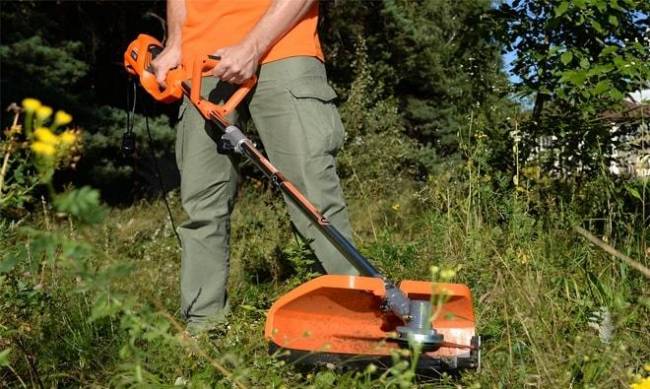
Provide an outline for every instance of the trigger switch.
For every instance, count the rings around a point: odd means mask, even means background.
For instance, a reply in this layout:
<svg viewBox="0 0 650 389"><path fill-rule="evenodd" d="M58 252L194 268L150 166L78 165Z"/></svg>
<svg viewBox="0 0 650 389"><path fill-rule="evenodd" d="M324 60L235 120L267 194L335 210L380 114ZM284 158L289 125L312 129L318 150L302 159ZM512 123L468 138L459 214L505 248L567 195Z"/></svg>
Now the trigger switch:
<svg viewBox="0 0 650 389"><path fill-rule="evenodd" d="M155 45L150 45L149 47L149 51L151 54L152 59L156 58L162 51L163 50L162 47Z"/></svg>

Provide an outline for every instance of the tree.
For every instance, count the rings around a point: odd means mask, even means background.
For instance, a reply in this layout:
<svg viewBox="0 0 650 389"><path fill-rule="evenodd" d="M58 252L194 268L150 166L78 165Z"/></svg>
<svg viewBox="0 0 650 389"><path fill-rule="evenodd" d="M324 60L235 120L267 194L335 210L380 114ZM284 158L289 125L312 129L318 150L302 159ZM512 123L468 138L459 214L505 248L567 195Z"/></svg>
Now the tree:
<svg viewBox="0 0 650 389"><path fill-rule="evenodd" d="M521 80L516 86L521 95L534 96L532 120L525 126L529 150L542 147L556 152L557 158L549 159L546 168L560 170L561 174L596 171L600 162L609 158L622 134L600 119L600 114L619 105L627 94L637 89L650 79L650 52L647 39L649 24L650 3L645 0L514 0L511 4L503 3L495 13L495 30L507 49L516 52L513 71Z"/></svg>
<svg viewBox="0 0 650 389"><path fill-rule="evenodd" d="M65 107L75 116L75 123L85 129L84 139L85 154L90 157L80 163L76 171L58 171L57 182L72 181L80 185L89 184L101 189L105 200L116 201L131 201L134 194L160 191L155 175L154 163L149 156L143 116L137 115L136 131L139 137L140 153L132 160L122 157L120 152L121 136L125 129L127 77L122 64L122 56L127 44L140 33L147 33L161 37L162 26L156 15L164 15L164 1L120 2L95 1L79 2L52 2L22 1L2 3L1 21L0 68L0 104L3 108L12 102L20 102L24 97L34 96L57 107ZM170 116L150 120L156 154L164 171L165 182L178 182L172 155L174 133L168 122L175 119L175 107L148 104L148 115L166 113ZM140 93L136 110L143 112L143 103L149 99Z"/></svg>
<svg viewBox="0 0 650 389"><path fill-rule="evenodd" d="M351 1L327 4L324 13L326 17L322 35L335 80L348 84L356 56L355 47L361 37L367 47L368 63L379 90L398 98L401 112L406 121L407 135L430 147L430 153L447 158L458 156L458 130L468 125L470 112L475 119L496 123L494 106L503 104L503 97L507 92L507 81L501 69L500 46L491 38L488 12L492 3L488 0L425 1L387 0L383 2Z"/></svg>

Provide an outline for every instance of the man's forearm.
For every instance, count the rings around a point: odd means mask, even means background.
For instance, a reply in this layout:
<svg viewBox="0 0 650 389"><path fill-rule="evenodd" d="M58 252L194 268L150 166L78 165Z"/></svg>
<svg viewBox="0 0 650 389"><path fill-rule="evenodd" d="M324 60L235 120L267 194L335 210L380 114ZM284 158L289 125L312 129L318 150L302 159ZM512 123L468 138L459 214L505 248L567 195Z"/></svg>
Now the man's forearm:
<svg viewBox="0 0 650 389"><path fill-rule="evenodd" d="M261 57L285 34L301 20L304 16L318 0L273 0L269 8L251 31L244 38L243 42L254 46Z"/></svg>
<svg viewBox="0 0 650 389"><path fill-rule="evenodd" d="M182 40L182 27L186 18L186 11L185 0L167 0L167 37L166 46L173 46L180 47Z"/></svg>
<svg viewBox="0 0 650 389"><path fill-rule="evenodd" d="M180 64L181 60L182 27L186 18L186 7L185 0L167 0L167 38L165 42L165 48L152 62L156 79L160 85L164 86L166 77L169 70L176 67Z"/></svg>

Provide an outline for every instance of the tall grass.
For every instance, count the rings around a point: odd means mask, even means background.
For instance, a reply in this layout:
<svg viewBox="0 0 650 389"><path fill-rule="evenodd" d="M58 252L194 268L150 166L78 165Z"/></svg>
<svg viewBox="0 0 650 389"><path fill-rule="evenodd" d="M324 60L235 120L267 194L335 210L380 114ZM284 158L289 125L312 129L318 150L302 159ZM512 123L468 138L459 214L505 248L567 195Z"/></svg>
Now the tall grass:
<svg viewBox="0 0 650 389"><path fill-rule="evenodd" d="M458 269L458 281L469 284L473 292L479 332L484 338L482 370L427 383L433 387L471 386L476 387L624 387L650 358L648 280L570 232L565 225L554 224L552 214L532 215L523 195L486 186L474 175L471 182L459 180L451 173L384 193L383 197L369 203L354 187L354 178L346 180L357 243L387 274L397 279L418 279L433 265ZM55 265L45 270L47 296L38 307L26 307L21 317L2 316L2 325L34 326L33 330L8 340L10 346L18 339L22 345L12 348L11 370L4 368L0 377L4 385L49 386L156 386L229 387L234 382L253 387L352 387L365 388L412 385L397 369L381 376L367 371L338 373L327 369L302 372L269 355L262 334L265 311L276 298L309 277L305 251L293 235L282 204L269 188L245 185L233 219L232 272L230 282L234 310L217 339L199 339L199 354L172 322L165 329L167 337L146 336L147 321L177 319L179 252L162 206L157 202L145 202L123 209L113 209L104 224L91 234L75 231L106 254L93 260L96 266L127 264L133 270L111 280L111 288L136 299L139 306L153 306L156 319L146 316L128 319L123 315L92 320L92 292L78 292L77 280ZM622 249L641 247L638 236L628 236ZM51 227L67 234L71 229L63 220ZM171 201L177 218L183 217L176 197ZM123 320L142 320L137 326L125 326ZM604 308L611 319L606 324L599 315ZM139 327L145 335L142 339L130 336ZM611 327L606 338L601 337L603 324Z"/></svg>
<svg viewBox="0 0 650 389"><path fill-rule="evenodd" d="M596 231L619 250L648 266L644 208L627 207L621 191L606 173L582 187L557 182L530 166L523 166L511 174L491 168L486 136L470 117L468 132L459 135L464 161L419 180L413 179L419 151L414 143L401 141L399 128L386 133L359 130L377 127L379 122L400 125L394 101L362 101L368 86L357 83L359 101L350 100L344 110L365 114L349 119L353 137L341 156L341 171L358 247L392 279L421 279L433 265L456 270L458 280L472 288L479 335L483 335L481 370L427 382L415 380L407 361L399 361L387 371L337 371L333 365L309 371L299 370L270 354L262 335L266 311L277 298L313 276L313 256L293 234L281 198L268 186L253 179L242 186L233 216L230 289L233 312L215 333L219 336L194 339L185 335L179 319L179 249L164 208L159 201L144 201L125 208L112 208L100 225L81 224L52 212L46 203L22 222L28 229L0 221L0 254L20 260L5 269L6 262L0 260L0 387L311 387L372 388L425 386L442 388L475 387L505 388L624 387L644 374L643 366L650 361L650 290L645 276L573 233L573 226L582 225ZM176 194L170 198L175 219L184 218ZM513 162L520 162L515 148ZM595 220L607 220L605 227Z"/></svg>

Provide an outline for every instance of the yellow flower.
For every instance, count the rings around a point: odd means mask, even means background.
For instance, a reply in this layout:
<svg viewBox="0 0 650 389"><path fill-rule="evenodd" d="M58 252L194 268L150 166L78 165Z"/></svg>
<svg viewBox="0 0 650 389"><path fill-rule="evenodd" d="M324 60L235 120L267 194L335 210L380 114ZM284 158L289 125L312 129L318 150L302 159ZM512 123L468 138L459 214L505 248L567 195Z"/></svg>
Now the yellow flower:
<svg viewBox="0 0 650 389"><path fill-rule="evenodd" d="M398 203L394 203L396 204L393 204L391 208L395 211L399 211L400 207L400 204Z"/></svg>
<svg viewBox="0 0 650 389"><path fill-rule="evenodd" d="M650 377L646 377L641 379L636 382L631 384L630 387L632 389L650 389Z"/></svg>
<svg viewBox="0 0 650 389"><path fill-rule="evenodd" d="M526 264L529 262L529 258L528 254L524 251L523 250L519 250L517 253L517 257L521 264Z"/></svg>
<svg viewBox="0 0 650 389"><path fill-rule="evenodd" d="M64 145L69 146L75 143L77 139L77 136L74 131L66 130L59 137L60 140Z"/></svg>
<svg viewBox="0 0 650 389"><path fill-rule="evenodd" d="M59 142L59 137L53 133L50 129L43 127L38 127L34 132L34 136L40 141L47 144L53 145L57 145Z"/></svg>
<svg viewBox="0 0 650 389"><path fill-rule="evenodd" d="M56 151L54 146L50 144L38 141L31 144L31 148L33 152L39 155L50 157L54 155L55 151Z"/></svg>
<svg viewBox="0 0 650 389"><path fill-rule="evenodd" d="M51 107L42 105L36 111L36 117L41 120L44 120L51 116L52 112L52 108Z"/></svg>
<svg viewBox="0 0 650 389"><path fill-rule="evenodd" d="M63 111L60 110L56 112L54 120L54 126L65 125L69 124L72 120L72 116L69 114Z"/></svg>
<svg viewBox="0 0 650 389"><path fill-rule="evenodd" d="M32 112L36 111L40 106L41 108L41 103L39 100L32 98L26 98L22 101L22 105L26 112Z"/></svg>

